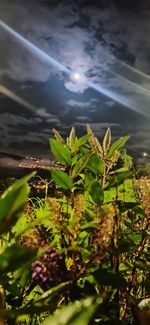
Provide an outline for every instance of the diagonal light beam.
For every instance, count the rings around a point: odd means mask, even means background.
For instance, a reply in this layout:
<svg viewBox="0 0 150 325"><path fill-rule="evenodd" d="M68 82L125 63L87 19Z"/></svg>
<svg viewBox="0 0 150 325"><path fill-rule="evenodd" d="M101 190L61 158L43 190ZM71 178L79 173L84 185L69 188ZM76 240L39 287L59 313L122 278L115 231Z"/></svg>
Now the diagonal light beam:
<svg viewBox="0 0 150 325"><path fill-rule="evenodd" d="M53 58L42 50L36 46L31 42L29 41L24 37L14 30L1 20L0 21L0 27L2 28L10 34L23 45L26 49L30 51L42 60L47 63L54 66L61 71L66 72L64 73L69 73L72 71L65 66Z"/></svg>
<svg viewBox="0 0 150 325"><path fill-rule="evenodd" d="M119 79L123 81L129 85L132 85L130 86L136 89L134 90L138 90L142 93L150 97L150 91L142 86L133 82L125 77L121 75L114 71L110 70L107 71L111 73L114 75Z"/></svg>
<svg viewBox="0 0 150 325"><path fill-rule="evenodd" d="M2 85L0 85L0 93L1 93L6 96L10 98L16 102L20 104L26 108L30 110L36 114L37 108L33 105L19 96L17 95L13 92L4 86Z"/></svg>
<svg viewBox="0 0 150 325"><path fill-rule="evenodd" d="M130 100L121 95L119 95L110 90L105 88L99 84L94 83L89 81L88 84L90 87L102 94L110 98L116 102L127 108L131 109L137 113L138 113L143 116L150 118L150 113L144 111L144 113L141 109L141 111L137 108L136 104L130 102Z"/></svg>
<svg viewBox="0 0 150 325"><path fill-rule="evenodd" d="M146 79L144 80L150 82L150 76L147 74L134 67L133 67L126 63L118 59L116 59L116 61L119 65L120 63L120 66L124 67L130 72L132 71L134 73Z"/></svg>

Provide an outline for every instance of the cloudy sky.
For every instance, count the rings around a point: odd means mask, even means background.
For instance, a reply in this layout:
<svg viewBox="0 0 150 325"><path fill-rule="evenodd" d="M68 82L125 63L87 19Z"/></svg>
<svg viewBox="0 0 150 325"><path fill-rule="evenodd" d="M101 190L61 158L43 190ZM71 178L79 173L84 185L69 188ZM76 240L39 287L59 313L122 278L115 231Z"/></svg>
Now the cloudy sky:
<svg viewBox="0 0 150 325"><path fill-rule="evenodd" d="M65 137L74 124L79 135L84 132L86 124L89 123L98 137L102 137L107 127L111 127L114 140L121 135L131 134L131 138L128 144L128 148L135 156L140 158L145 151L150 154L150 46L149 38L150 32L150 1L108 0L91 1L87 0L70 1L38 0L0 0L0 125L1 151L26 155L34 155L39 157L48 156L49 152L48 138L52 135L52 128L56 128Z"/></svg>

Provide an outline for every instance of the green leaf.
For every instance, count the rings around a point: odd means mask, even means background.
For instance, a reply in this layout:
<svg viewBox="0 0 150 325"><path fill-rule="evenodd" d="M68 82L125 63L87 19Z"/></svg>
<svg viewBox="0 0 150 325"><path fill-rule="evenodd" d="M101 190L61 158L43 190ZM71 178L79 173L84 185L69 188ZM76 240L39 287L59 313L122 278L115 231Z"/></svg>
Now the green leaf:
<svg viewBox="0 0 150 325"><path fill-rule="evenodd" d="M98 305L93 297L89 297L89 298L80 301L76 301L60 309L57 313L52 316L49 317L41 324L44 325L88 325L92 317L96 310L97 306ZM99 304L103 302L101 298L101 302L99 298Z"/></svg>
<svg viewBox="0 0 150 325"><path fill-rule="evenodd" d="M120 150L125 144L128 140L129 138L129 136L124 136L126 137L122 137L115 141L112 145L109 150L106 158L109 159L112 157L116 150Z"/></svg>
<svg viewBox="0 0 150 325"><path fill-rule="evenodd" d="M11 272L15 270L29 262L31 258L32 259L35 258L35 251L32 250L26 247L22 247L12 246L11 247L7 247L4 252L0 255L0 269L1 273Z"/></svg>
<svg viewBox="0 0 150 325"><path fill-rule="evenodd" d="M101 268L100 269L93 272L92 274L97 282L102 285L109 286L111 286L113 288L119 288L126 287L127 285L127 283L125 279L119 272L115 272L109 269Z"/></svg>
<svg viewBox="0 0 150 325"><path fill-rule="evenodd" d="M93 228L95 228L97 224L97 221L89 221L91 222L86 222L86 224L82 225L80 228L83 230Z"/></svg>
<svg viewBox="0 0 150 325"><path fill-rule="evenodd" d="M142 300L141 300L139 304L138 305L139 310L142 311L149 311L150 309L150 298L146 298ZM143 321L144 319L144 314L143 316ZM144 325L144 323L142 324Z"/></svg>
<svg viewBox="0 0 150 325"><path fill-rule="evenodd" d="M69 137L67 139L67 145L71 150L72 148L72 147L75 141L76 137L75 133L75 129L73 126L72 129L71 129Z"/></svg>
<svg viewBox="0 0 150 325"><path fill-rule="evenodd" d="M80 153L81 151L82 155L87 155L91 153L91 150L88 148L83 146L83 147L80 148Z"/></svg>
<svg viewBox="0 0 150 325"><path fill-rule="evenodd" d="M63 164L64 165L70 165L71 163L71 155L69 149L63 145L63 144L59 142L54 139L50 139L50 144L51 150L56 160Z"/></svg>
<svg viewBox="0 0 150 325"><path fill-rule="evenodd" d="M139 234L136 230L136 232L132 232L128 235L128 239L129 237L134 243L135 244L137 245L141 243L140 242L142 239L142 234L140 231Z"/></svg>
<svg viewBox="0 0 150 325"><path fill-rule="evenodd" d="M124 234L126 235L122 237L124 238L120 238L119 245L119 252L122 253L128 252L135 251L138 245L139 245L142 238L142 234L140 233L131 232L130 234Z"/></svg>
<svg viewBox="0 0 150 325"><path fill-rule="evenodd" d="M77 162L83 155L80 153L79 153L75 155L74 156L72 159L72 166L74 166Z"/></svg>
<svg viewBox="0 0 150 325"><path fill-rule="evenodd" d="M18 217L18 213L28 198L29 190L30 189L27 183L29 179L33 177L35 175L35 171L34 173L24 177L16 182L7 189L2 195L0 199L0 233L8 231L11 227L16 221Z"/></svg>
<svg viewBox="0 0 150 325"><path fill-rule="evenodd" d="M21 267L21 274L19 280L18 278L18 282L19 286L24 287L26 287L24 286L28 283L27 282L31 275L31 272L29 268L26 268L22 269Z"/></svg>
<svg viewBox="0 0 150 325"><path fill-rule="evenodd" d="M53 295L62 291L70 286L71 282L67 281L68 282L63 282L59 284L58 285L53 287L46 291L41 295L40 296L37 300L34 301L34 305L38 305L37 304L39 305L41 302L42 306L45 301L47 304L50 299L51 301L51 298Z"/></svg>
<svg viewBox="0 0 150 325"><path fill-rule="evenodd" d="M66 190L71 190L73 188L73 184L71 179L69 178L68 174L62 171L49 168L49 169L51 172L52 179L54 180L57 185Z"/></svg>
<svg viewBox="0 0 150 325"><path fill-rule="evenodd" d="M72 178L74 178L78 176L80 172L84 169L89 159L90 155L86 156L84 156L79 159L76 163L76 164L73 169L72 172Z"/></svg>
<svg viewBox="0 0 150 325"><path fill-rule="evenodd" d="M110 128L108 128L104 137L103 142L103 151L105 155L106 155L110 146L111 140L111 132Z"/></svg>
<svg viewBox="0 0 150 325"><path fill-rule="evenodd" d="M104 193L102 188L99 182L98 181L94 181L91 185L90 190L89 192L92 198L95 203L99 204L103 203L104 199Z"/></svg>
<svg viewBox="0 0 150 325"><path fill-rule="evenodd" d="M55 139L60 143L63 144L65 144L65 142L61 135L60 134L57 130L53 128L53 130L52 130L54 134Z"/></svg>
<svg viewBox="0 0 150 325"><path fill-rule="evenodd" d="M102 175L104 171L104 167L103 163L96 154L93 154L89 159L87 164L87 168L95 174L100 174Z"/></svg>
<svg viewBox="0 0 150 325"><path fill-rule="evenodd" d="M145 260L137 260L139 261L135 261L135 265L136 269L142 270L143 271L147 271L148 273L149 269L149 264L147 264Z"/></svg>
<svg viewBox="0 0 150 325"><path fill-rule="evenodd" d="M95 177L92 175L88 173L88 174L85 175L85 186L88 191L91 185L95 180Z"/></svg>
<svg viewBox="0 0 150 325"><path fill-rule="evenodd" d="M28 175L18 180L7 188L1 196L0 199L3 199L11 193L14 192L21 187L26 184L27 184L27 183L30 179L36 175L36 172L33 172Z"/></svg>
<svg viewBox="0 0 150 325"><path fill-rule="evenodd" d="M129 170L129 168L127 167L124 167L120 168L116 170L110 172L109 174L112 174L110 175L115 174L125 172Z"/></svg>
<svg viewBox="0 0 150 325"><path fill-rule="evenodd" d="M85 135L77 139L75 139L75 141L71 149L72 154L73 153L76 153L80 147L86 144L88 139L88 135Z"/></svg>
<svg viewBox="0 0 150 325"><path fill-rule="evenodd" d="M121 156L120 157L123 163L123 166L129 168L127 169L131 169L133 166L133 160L131 156L127 154L126 150L127 149L123 148L121 154Z"/></svg>
<svg viewBox="0 0 150 325"><path fill-rule="evenodd" d="M133 175L133 171L125 171L127 172L116 174L118 175L114 175L109 181L106 187L107 190L111 188L112 187L118 186L119 185L123 183L126 179L131 177Z"/></svg>

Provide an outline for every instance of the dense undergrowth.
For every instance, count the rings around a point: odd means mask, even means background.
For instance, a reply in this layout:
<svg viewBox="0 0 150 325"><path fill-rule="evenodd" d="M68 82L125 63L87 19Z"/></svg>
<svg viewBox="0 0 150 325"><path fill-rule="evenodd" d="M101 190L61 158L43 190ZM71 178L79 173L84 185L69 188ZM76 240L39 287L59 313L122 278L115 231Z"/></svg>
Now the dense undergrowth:
<svg viewBox="0 0 150 325"><path fill-rule="evenodd" d="M131 157L126 153L124 146L128 140L127 136L120 138L111 145L111 132L108 128L101 144L87 125L87 132L83 137L77 138L74 127L65 141L55 129L53 139L50 139L50 147L56 161L61 164L59 169L48 167L50 178L59 189L54 196L46 192L44 200L37 197L29 198L30 187L27 182L35 176L35 172L13 183L1 196L0 204L0 324L30 324L56 325L137 324L145 325L150 323L148 313L141 310L148 309L150 292L150 257L149 242L150 220L150 188L147 177L139 177L133 165Z"/></svg>

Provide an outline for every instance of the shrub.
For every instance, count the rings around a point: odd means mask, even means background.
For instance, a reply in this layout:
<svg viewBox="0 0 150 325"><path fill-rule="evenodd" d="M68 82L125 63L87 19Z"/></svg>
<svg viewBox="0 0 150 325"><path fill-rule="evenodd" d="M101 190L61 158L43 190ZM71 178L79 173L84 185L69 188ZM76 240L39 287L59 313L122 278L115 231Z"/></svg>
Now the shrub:
<svg viewBox="0 0 150 325"><path fill-rule="evenodd" d="M65 141L58 132L54 129L54 138L50 139L50 147L55 159L60 163L58 168L48 168L51 178L59 190L59 195L48 195L44 199L28 200L29 188L27 183L34 175L32 174L18 181L9 187L0 198L0 206L1 253L0 257L1 287L1 317L3 323L6 318L9 324L41 324L48 314L53 314L42 324L61 325L96 324L134 324L138 318L138 304L142 299L149 298L150 290L150 278L149 267L150 263L149 248L149 204L150 198L147 178L139 180L130 156L128 156L124 147L128 137L122 137L111 144L111 130L107 130L101 144L91 129L87 125L87 134L78 139L75 133L74 127Z"/></svg>

